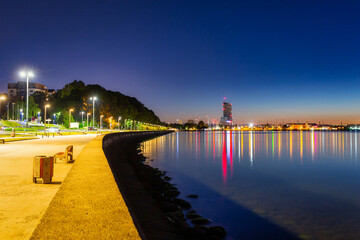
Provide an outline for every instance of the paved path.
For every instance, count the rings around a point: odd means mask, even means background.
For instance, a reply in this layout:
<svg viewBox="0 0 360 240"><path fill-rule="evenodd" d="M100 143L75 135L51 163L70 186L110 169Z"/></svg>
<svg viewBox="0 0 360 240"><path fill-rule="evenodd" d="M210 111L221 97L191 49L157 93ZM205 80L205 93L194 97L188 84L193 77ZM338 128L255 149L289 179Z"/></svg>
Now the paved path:
<svg viewBox="0 0 360 240"><path fill-rule="evenodd" d="M126 240L141 239L135 225L116 183L102 148L102 140L103 136L100 136L88 143L78 157L63 183L53 199L36 229L31 237L31 239L104 239L121 239Z"/></svg>
<svg viewBox="0 0 360 240"><path fill-rule="evenodd" d="M29 239L32 233L40 221L40 220L70 169L72 164L59 163L55 164L53 182L52 184L34 184L32 181L33 157L37 155L44 155L48 156L53 155L58 152L63 152L66 146L70 145L74 145L74 157L76 160L80 152L86 144L96 137L96 135L90 135L63 136L15 142L0 144L0 239Z"/></svg>

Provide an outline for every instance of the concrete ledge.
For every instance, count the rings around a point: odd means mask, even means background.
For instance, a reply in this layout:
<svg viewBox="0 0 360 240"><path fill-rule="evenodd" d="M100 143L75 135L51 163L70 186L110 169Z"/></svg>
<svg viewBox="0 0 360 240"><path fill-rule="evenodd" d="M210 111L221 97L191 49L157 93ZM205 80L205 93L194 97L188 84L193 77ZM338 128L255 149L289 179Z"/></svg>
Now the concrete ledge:
<svg viewBox="0 0 360 240"><path fill-rule="evenodd" d="M85 146L49 206L39 224L32 235L31 239L141 239L131 217L128 209L119 190L102 149L102 144L103 136L99 136Z"/></svg>
<svg viewBox="0 0 360 240"><path fill-rule="evenodd" d="M148 131L146 132L120 133L109 134L104 137L103 142L103 148L119 188L129 208L137 228L141 230L141 238L149 240L184 240L184 237L167 218L161 210L157 201L151 197L150 193L145 188L142 182L138 179L137 174L144 174L141 172L137 172L130 163L134 161L138 162L136 148L137 144L143 141L163 135L172 132L170 131Z"/></svg>

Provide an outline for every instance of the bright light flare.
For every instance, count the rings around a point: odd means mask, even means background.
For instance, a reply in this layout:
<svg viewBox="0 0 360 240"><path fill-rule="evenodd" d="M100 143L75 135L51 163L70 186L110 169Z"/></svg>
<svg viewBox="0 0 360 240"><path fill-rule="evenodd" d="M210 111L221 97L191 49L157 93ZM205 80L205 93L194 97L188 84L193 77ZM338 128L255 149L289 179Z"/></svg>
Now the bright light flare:
<svg viewBox="0 0 360 240"><path fill-rule="evenodd" d="M20 70L19 75L21 78L28 77L34 77L34 73L31 71L21 71Z"/></svg>
<svg viewBox="0 0 360 240"><path fill-rule="evenodd" d="M251 128L255 125L252 123L250 123L249 126Z"/></svg>

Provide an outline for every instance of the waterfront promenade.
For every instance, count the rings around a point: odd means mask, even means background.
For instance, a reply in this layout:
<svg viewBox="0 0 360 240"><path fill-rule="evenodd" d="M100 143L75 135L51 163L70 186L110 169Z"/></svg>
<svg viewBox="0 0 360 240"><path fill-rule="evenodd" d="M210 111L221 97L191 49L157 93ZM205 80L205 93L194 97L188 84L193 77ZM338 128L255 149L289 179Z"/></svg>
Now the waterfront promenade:
<svg viewBox="0 0 360 240"><path fill-rule="evenodd" d="M6 143L0 145L0 239L28 239L40 221L40 220L73 164L66 164L62 162L56 163L54 169L54 175L52 184L34 184L32 181L33 161L33 157L37 155L44 155L48 156L53 155L58 152L63 152L66 146L70 145L74 145L74 158L77 159L79 154L86 144L96 137L96 135L76 135L46 138L42 138L35 140L30 140Z"/></svg>
<svg viewBox="0 0 360 240"><path fill-rule="evenodd" d="M30 239L141 239L131 217L128 209L118 188L106 158L102 149L102 140L103 136L98 136L88 144L85 147L78 157L59 190L56 194L50 205Z"/></svg>

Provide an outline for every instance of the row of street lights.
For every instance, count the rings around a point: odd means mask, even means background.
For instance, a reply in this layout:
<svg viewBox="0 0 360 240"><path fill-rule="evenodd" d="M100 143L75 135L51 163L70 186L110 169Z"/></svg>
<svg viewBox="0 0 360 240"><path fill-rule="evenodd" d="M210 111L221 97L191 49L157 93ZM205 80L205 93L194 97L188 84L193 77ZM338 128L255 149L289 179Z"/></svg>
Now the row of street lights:
<svg viewBox="0 0 360 240"><path fill-rule="evenodd" d="M26 78L26 127L30 126L29 125L28 122L29 116L28 118L29 98L29 78L34 77L34 73L29 70L25 70L27 71L22 71L19 73L20 77L25 78ZM95 127L95 102L98 98L94 96L89 98L92 100L93 104L93 130ZM70 108L69 113L69 131L70 133L71 113L71 112L75 110ZM49 103L48 105L45 105L45 114L44 118L45 126L45 131L46 129L46 108L50 107ZM3 96L1 96L0 99L0 114L1 112L1 100L7 99ZM102 130L102 121L103 115L101 115L100 118L100 127ZM112 125L110 121L114 118L112 117L109 118L110 130ZM90 113L87 113L87 127L88 125L89 117ZM119 130L120 128L120 123L121 117L118 118ZM82 116L82 124L83 122L83 118L84 112L81 112ZM22 118L23 114L21 111L21 116ZM54 115L54 123L55 121L55 113ZM134 121L134 125L135 123L137 121ZM126 118L125 121L126 123Z"/></svg>

